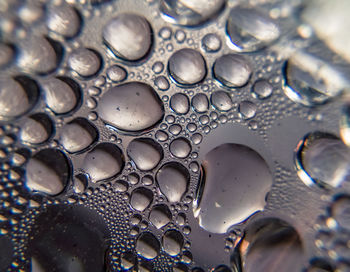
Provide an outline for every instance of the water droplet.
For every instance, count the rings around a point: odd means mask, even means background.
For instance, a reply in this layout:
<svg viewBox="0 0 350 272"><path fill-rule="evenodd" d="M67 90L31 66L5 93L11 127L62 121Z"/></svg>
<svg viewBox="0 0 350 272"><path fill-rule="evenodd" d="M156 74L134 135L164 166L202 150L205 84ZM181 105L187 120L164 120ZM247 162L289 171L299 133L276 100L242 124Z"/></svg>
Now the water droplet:
<svg viewBox="0 0 350 272"><path fill-rule="evenodd" d="M89 174L90 178L94 181L98 181L110 178L120 173L124 166L124 160L122 152L116 145L108 143L99 143L93 150L88 153L84 159L83 165L82 167L85 172Z"/></svg>
<svg viewBox="0 0 350 272"><path fill-rule="evenodd" d="M28 188L33 191L37 191L51 195L57 195L63 191L68 182L69 172L69 167L68 160L64 154L61 151L53 149L44 149L35 154L28 162L26 166L26 178L25 183Z"/></svg>
<svg viewBox="0 0 350 272"><path fill-rule="evenodd" d="M238 110L243 119L250 119L254 117L256 115L257 107L253 102L247 101L242 101L239 105L239 106Z"/></svg>
<svg viewBox="0 0 350 272"><path fill-rule="evenodd" d="M159 32L159 36L164 40L168 40L171 39L172 33L172 31L170 27L162 27Z"/></svg>
<svg viewBox="0 0 350 272"><path fill-rule="evenodd" d="M40 113L33 115L29 117L21 127L20 134L20 138L22 142L32 144L39 144L43 143L48 140L51 135L53 132L53 124L51 120L47 115Z"/></svg>
<svg viewBox="0 0 350 272"><path fill-rule="evenodd" d="M223 91L217 91L213 92L210 99L212 104L217 110L222 111L229 111L232 107L233 103L231 98L227 92Z"/></svg>
<svg viewBox="0 0 350 272"><path fill-rule="evenodd" d="M133 208L138 211L143 211L147 208L149 207L153 200L153 195L152 191L146 188L142 187L139 187L134 190L133 190L131 194L130 203Z"/></svg>
<svg viewBox="0 0 350 272"><path fill-rule="evenodd" d="M344 181L348 179L350 168L350 151L344 143L339 139L331 134L320 132L315 132L307 135L298 143L295 160L297 171L300 178L306 185L311 186L315 184L324 187L339 187Z"/></svg>
<svg viewBox="0 0 350 272"><path fill-rule="evenodd" d="M148 129L156 124L163 118L164 112L163 104L154 90L150 86L140 82L131 82L117 86L110 89L104 94L99 103L98 110L99 115L104 121L118 129L130 132L137 132Z"/></svg>
<svg viewBox="0 0 350 272"><path fill-rule="evenodd" d="M181 126L177 124L174 124L169 127L169 131L172 135L176 136L179 135L182 130L182 127Z"/></svg>
<svg viewBox="0 0 350 272"><path fill-rule="evenodd" d="M43 7L40 3L34 3L26 3L19 8L18 13L18 14L20 18L23 22L24 23L30 24L34 23L39 20L43 16L44 12Z"/></svg>
<svg viewBox="0 0 350 272"><path fill-rule="evenodd" d="M322 104L335 97L340 94L343 89L350 85L348 81L342 73L330 64L310 54L302 52L297 52L292 55L292 57L286 62L284 71L285 73L285 83L283 90L287 97L296 102L306 106L313 106Z"/></svg>
<svg viewBox="0 0 350 272"><path fill-rule="evenodd" d="M211 53L219 51L221 49L221 45L222 45L220 37L217 34L213 33L208 33L210 34L206 34L202 39L202 46L205 51Z"/></svg>
<svg viewBox="0 0 350 272"><path fill-rule="evenodd" d="M114 187L117 192L126 192L128 190L129 186L127 182L122 180L119 180L115 182Z"/></svg>
<svg viewBox="0 0 350 272"><path fill-rule="evenodd" d="M88 177L86 175L82 174L79 174L75 176L74 181L73 189L75 193L79 194L83 192L87 189L88 181Z"/></svg>
<svg viewBox="0 0 350 272"><path fill-rule="evenodd" d="M34 81L27 77L23 76L18 76L13 79L0 80L0 116L5 119L9 119L17 117L27 112L34 106L38 99L39 95L39 89L37 85Z"/></svg>
<svg viewBox="0 0 350 272"><path fill-rule="evenodd" d="M252 73L252 69L246 58L240 55L234 54L228 54L222 56L217 59L214 65L213 72L215 77L219 82L228 87L241 87L247 84L250 78Z"/></svg>
<svg viewBox="0 0 350 272"><path fill-rule="evenodd" d="M83 118L77 118L72 121L64 126L61 132L60 138L60 142L62 145L68 152L73 153L81 151L85 149L91 145L97 138L97 133L96 129L90 122Z"/></svg>
<svg viewBox="0 0 350 272"><path fill-rule="evenodd" d="M157 257L160 251L160 244L156 237L151 233L149 232L144 232L140 234L141 235L137 238L136 245L136 249L137 253L146 259L153 259Z"/></svg>
<svg viewBox="0 0 350 272"><path fill-rule="evenodd" d="M162 62L158 61L154 63L152 67L153 72L157 74L159 74L163 71L164 67L164 64Z"/></svg>
<svg viewBox="0 0 350 272"><path fill-rule="evenodd" d="M21 45L18 60L18 64L21 68L25 70L29 70L39 74L46 74L51 72L56 69L61 58L60 53L62 49L57 43L50 39L36 36L32 36L30 40L25 40Z"/></svg>
<svg viewBox="0 0 350 272"><path fill-rule="evenodd" d="M72 52L68 59L68 64L70 68L81 76L84 77L89 77L95 75L99 70L101 66L101 58L95 50L85 48L81 48Z"/></svg>
<svg viewBox="0 0 350 272"><path fill-rule="evenodd" d="M209 102L207 97L205 94L199 93L200 94L196 94L192 99L191 104L194 110L199 113L203 113L207 111L209 108Z"/></svg>
<svg viewBox="0 0 350 272"><path fill-rule="evenodd" d="M157 86L159 90L165 91L169 89L170 85L169 82L165 76L159 76L155 78L154 82L156 86Z"/></svg>
<svg viewBox="0 0 350 272"><path fill-rule="evenodd" d="M121 82L126 79L127 75L127 74L126 70L122 67L118 65L113 65L109 67L106 72L108 77L111 81L116 82L116 83Z"/></svg>
<svg viewBox="0 0 350 272"><path fill-rule="evenodd" d="M153 169L156 167L163 157L163 151L161 147L158 143L151 139L147 138L138 138L131 141L127 149L127 153L130 158L139 170L144 171L148 171Z"/></svg>
<svg viewBox="0 0 350 272"><path fill-rule="evenodd" d="M9 64L13 59L15 54L14 50L10 45L2 43L0 43L0 68L4 67Z"/></svg>
<svg viewBox="0 0 350 272"><path fill-rule="evenodd" d="M202 142L202 138L203 138L201 134L197 133L194 133L191 138L192 142L196 145L200 144Z"/></svg>
<svg viewBox="0 0 350 272"><path fill-rule="evenodd" d="M156 175L156 179L158 186L160 190L167 198L169 202L177 202L181 201L182 196L186 193L190 178L189 172L184 166L179 163L175 162L169 162L171 163L164 164L158 171Z"/></svg>
<svg viewBox="0 0 350 272"><path fill-rule="evenodd" d="M104 41L111 51L118 57L131 61L135 61L140 59L144 57L149 51L152 43L152 39L151 35L152 31L150 25L146 19L138 15L132 14L121 14L107 23L103 30L103 37Z"/></svg>
<svg viewBox="0 0 350 272"><path fill-rule="evenodd" d="M254 95L260 99L265 99L269 97L272 93L273 89L271 84L267 81L263 79L255 82L252 89Z"/></svg>
<svg viewBox="0 0 350 272"><path fill-rule="evenodd" d="M202 173L200 182L197 190L197 194L193 209L195 217L198 218L200 226L206 230L215 233L225 233L229 227L243 221L256 212L263 209L265 205L265 196L269 191L273 180L268 166L263 158L254 150L244 145L236 144L223 144L215 148L205 155L202 164Z"/></svg>
<svg viewBox="0 0 350 272"><path fill-rule="evenodd" d="M181 251L183 246L184 240L183 236L182 235L179 231L175 230L167 230L163 236L162 240L162 244L165 252L169 254L171 256L177 256Z"/></svg>
<svg viewBox="0 0 350 272"><path fill-rule="evenodd" d="M42 86L45 93L45 100L47 105L54 113L59 114L63 114L67 113L71 111L76 107L81 96L80 89L79 85L76 82L69 78L63 77L58 78L51 78L42 82Z"/></svg>
<svg viewBox="0 0 350 272"><path fill-rule="evenodd" d="M170 106L172 110L176 113L180 115L186 114L189 110L190 104L188 97L184 94L180 93L177 93L173 95L170 100Z"/></svg>
<svg viewBox="0 0 350 272"><path fill-rule="evenodd" d="M73 37L77 34L80 29L80 18L76 10L72 6L65 4L58 6L53 6L48 9L47 20L47 25L50 30L67 38Z"/></svg>
<svg viewBox="0 0 350 272"><path fill-rule="evenodd" d="M193 49L188 48L184 48L175 52L170 58L168 64L168 69L171 76L176 82L181 84L188 85L192 85L198 83L203 80L207 73L205 60L201 54L197 51Z"/></svg>
<svg viewBox="0 0 350 272"><path fill-rule="evenodd" d="M175 38L178 43L183 43L185 41L186 37L186 33L182 30L178 29L179 30L176 30L175 34Z"/></svg>
<svg viewBox="0 0 350 272"><path fill-rule="evenodd" d="M350 228L350 197L346 195L341 195L337 196L331 207L331 213L332 217L336 220L337 224L342 228L349 230Z"/></svg>
<svg viewBox="0 0 350 272"><path fill-rule="evenodd" d="M275 218L266 218L252 222L245 230L244 238L240 241L235 250L231 259L235 260L234 265L236 269L244 267L244 271L250 272L255 271L270 271L275 268L279 271L287 272L294 272L301 271L303 266L303 258L304 256L303 247L300 236L294 228L286 222Z"/></svg>
<svg viewBox="0 0 350 272"><path fill-rule="evenodd" d="M133 252L129 251L122 253L120 257L120 264L123 269L127 270L131 269L135 266L137 262L137 258Z"/></svg>
<svg viewBox="0 0 350 272"><path fill-rule="evenodd" d="M34 226L31 228L29 245L28 246L28 252L42 270L31 270L34 271L50 271L54 270L59 271L105 271L104 257L110 240L110 233L103 219L96 212L81 205L71 205L67 206L59 205L51 205L36 218Z"/></svg>
<svg viewBox="0 0 350 272"><path fill-rule="evenodd" d="M153 207L149 215L149 219L152 224L157 228L159 229L163 227L168 224L171 220L172 219L172 215L170 210L167 205L163 204L160 204Z"/></svg>
<svg viewBox="0 0 350 272"><path fill-rule="evenodd" d="M341 138L346 145L349 146L350 146L350 102L348 101L346 101L342 108L342 110L340 122L340 134Z"/></svg>
<svg viewBox="0 0 350 272"><path fill-rule="evenodd" d="M191 150L191 146L189 142L186 138L181 137L174 140L170 143L169 149L172 155L178 158L185 158L190 154Z"/></svg>
<svg viewBox="0 0 350 272"><path fill-rule="evenodd" d="M249 52L255 51L262 48L276 40L279 37L280 33L278 25L267 15L260 11L254 8L240 6L238 5L231 10L228 20L227 25L227 32L230 39L236 51Z"/></svg>
<svg viewBox="0 0 350 272"><path fill-rule="evenodd" d="M148 186L149 186L153 184L153 177L150 175L145 175L144 178L143 176L141 181L143 185Z"/></svg>
<svg viewBox="0 0 350 272"><path fill-rule="evenodd" d="M181 0L162 0L161 2L160 9L162 13L164 19L172 23L188 26L193 26L198 25L212 18L220 12L223 8L225 4L225 0L214 0L209 2L205 0L193 0L189 1Z"/></svg>
<svg viewBox="0 0 350 272"><path fill-rule="evenodd" d="M158 130L155 135L156 139L161 142L163 142L167 140L168 138L168 134L165 132L161 130Z"/></svg>

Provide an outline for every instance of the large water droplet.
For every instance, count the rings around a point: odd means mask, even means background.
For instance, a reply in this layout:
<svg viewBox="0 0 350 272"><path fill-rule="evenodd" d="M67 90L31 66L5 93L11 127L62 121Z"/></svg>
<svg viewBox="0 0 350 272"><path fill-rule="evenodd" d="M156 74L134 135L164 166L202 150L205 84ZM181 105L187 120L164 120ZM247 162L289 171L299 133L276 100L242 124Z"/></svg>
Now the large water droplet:
<svg viewBox="0 0 350 272"><path fill-rule="evenodd" d="M181 84L188 85L192 85L198 83L203 80L206 75L206 64L204 59L202 55L197 51L189 48L185 48L175 52L170 58L168 64L168 69L170 74L175 81Z"/></svg>
<svg viewBox="0 0 350 272"><path fill-rule="evenodd" d="M17 76L17 77L0 81L0 118L9 119L17 117L27 112L34 106L38 99L39 95L39 89L37 84L31 79L27 77L23 76Z"/></svg>
<svg viewBox="0 0 350 272"><path fill-rule="evenodd" d="M26 178L25 183L28 188L33 191L37 191L51 195L56 195L62 192L67 184L69 176L70 170L68 160L64 154L60 151L55 149L45 149L40 151L31 158L28 162L26 166Z"/></svg>
<svg viewBox="0 0 350 272"><path fill-rule="evenodd" d="M231 10L229 18L227 24L227 32L230 39L234 46L237 51L250 52L258 50L265 46L274 41L279 37L280 33L278 25L267 15L258 10L253 8L240 6L236 6Z"/></svg>
<svg viewBox="0 0 350 272"><path fill-rule="evenodd" d="M340 94L342 90L343 90L350 85L349 81L346 78L341 72L330 64L313 55L301 51L293 54L287 62L285 66L285 85L283 89L286 95L292 100L306 106L313 106L325 103L330 99Z"/></svg>
<svg viewBox="0 0 350 272"><path fill-rule="evenodd" d="M127 149L127 153L130 158L139 170L144 171L148 171L154 169L158 164L163 157L163 151L161 147L158 143L151 139L147 138L138 138L130 142Z"/></svg>
<svg viewBox="0 0 350 272"><path fill-rule="evenodd" d="M307 135L298 144L296 151L295 161L299 177L306 185L311 186L316 184L322 187L338 187L345 181L349 180L350 172L350 151L346 145L339 139L331 134L319 132L315 132Z"/></svg>
<svg viewBox="0 0 350 272"><path fill-rule="evenodd" d="M160 251L160 244L156 237L151 233L149 232L144 232L137 238L136 245L136 250L138 254L147 259L153 259L157 257Z"/></svg>
<svg viewBox="0 0 350 272"><path fill-rule="evenodd" d="M121 14L107 23L103 30L103 37L104 41L111 51L117 56L124 59L132 61L138 60L142 58L149 52L152 42L152 36L151 38L152 31L150 26L148 22L145 18L138 15L132 14Z"/></svg>
<svg viewBox="0 0 350 272"><path fill-rule="evenodd" d="M210 19L219 13L223 8L225 4L225 0L214 0L210 1L204 0L162 0L161 2L160 9L165 20L178 24L188 26L192 26L201 24Z"/></svg>
<svg viewBox="0 0 350 272"><path fill-rule="evenodd" d="M185 158L190 154L191 150L191 145L189 141L185 138L181 137L174 140L170 143L169 149L172 155L178 158Z"/></svg>
<svg viewBox="0 0 350 272"><path fill-rule="evenodd" d="M53 132L53 124L51 120L47 115L40 113L31 116L27 119L21 127L20 134L20 138L22 142L32 144L39 144L43 143L48 140L51 135Z"/></svg>
<svg viewBox="0 0 350 272"><path fill-rule="evenodd" d="M62 145L68 152L73 153L81 151L88 147L96 140L98 135L96 129L90 122L83 118L77 118L72 121L64 126L61 132L60 138L60 142Z"/></svg>
<svg viewBox="0 0 350 272"><path fill-rule="evenodd" d="M83 170L89 174L90 178L94 181L98 181L110 178L120 173L124 166L124 160L122 151L115 145L110 143L102 143L97 145L94 149L87 154L85 158L82 166Z"/></svg>
<svg viewBox="0 0 350 272"><path fill-rule="evenodd" d="M194 110L199 113L203 113L207 111L209 108L209 103L208 99L206 95L202 93L198 93L200 94L196 94L192 99L191 104Z"/></svg>
<svg viewBox="0 0 350 272"><path fill-rule="evenodd" d="M89 77L95 75L99 70L101 66L101 58L96 51L89 49L85 48L81 48L72 52L68 59L68 64L70 68L81 76L84 77Z"/></svg>
<svg viewBox="0 0 350 272"><path fill-rule="evenodd" d="M79 85L76 82L69 78L63 77L57 78L51 78L42 82L42 86L45 93L45 100L47 105L54 113L59 114L63 114L67 113L71 111L76 107L81 96Z"/></svg>
<svg viewBox="0 0 350 272"><path fill-rule="evenodd" d="M212 93L211 98L211 102L212 104L217 110L222 111L229 111L232 107L233 103L231 98L229 94L227 92L223 91L216 91Z"/></svg>
<svg viewBox="0 0 350 272"><path fill-rule="evenodd" d="M153 200L153 192L149 189L143 187L139 187L132 191L130 200L130 204L135 210L139 211L143 211L147 208L149 207Z"/></svg>
<svg viewBox="0 0 350 272"><path fill-rule="evenodd" d="M222 144L206 154L202 163L202 170L201 179L197 191L197 195L194 204L194 215L198 218L200 226L209 231L215 233L225 233L229 227L243 221L256 212L263 209L265 205L265 198L270 189L273 180L268 166L264 159L254 150L244 145L236 144Z"/></svg>
<svg viewBox="0 0 350 272"><path fill-rule="evenodd" d="M220 57L215 62L213 70L215 78L219 81L224 85L228 87L241 87L247 84L250 78L252 73L252 69L246 58L240 55L234 54L228 54Z"/></svg>
<svg viewBox="0 0 350 272"><path fill-rule="evenodd" d="M302 271L304 255L302 242L300 237L296 230L289 224L279 219L273 218L265 218L253 222L246 228L244 237L236 247L232 257L236 269L240 270L243 265L244 271L249 272L277 271L290 272Z"/></svg>
<svg viewBox="0 0 350 272"><path fill-rule="evenodd" d="M163 104L154 90L150 86L140 82L131 82L114 87L108 90L101 99L98 108L99 116L107 123L121 130L131 132L139 132L143 130L148 129L156 124L163 118L164 112Z"/></svg>
<svg viewBox="0 0 350 272"><path fill-rule="evenodd" d="M47 25L50 30L59 34L65 37L70 38L76 35L80 29L80 18L76 10L72 6L65 4L58 6L53 6L48 9L47 20Z"/></svg>
<svg viewBox="0 0 350 272"><path fill-rule="evenodd" d="M104 264L104 258L110 238L109 231L102 218L94 211L82 206L72 205L68 206L58 205L48 206L48 208L36 218L34 226L31 229L29 245L29 255L37 262L38 266L43 269L39 271L75 271L79 272L86 271L105 271Z"/></svg>
<svg viewBox="0 0 350 272"><path fill-rule="evenodd" d="M168 224L171 220L172 219L172 215L170 210L167 205L163 204L160 204L153 207L149 215L149 219L152 224L159 229L163 227Z"/></svg>
<svg viewBox="0 0 350 272"><path fill-rule="evenodd" d="M179 93L177 93L173 95L170 100L170 106L172 110L176 113L180 115L186 114L189 110L190 103L188 98L185 94Z"/></svg>
<svg viewBox="0 0 350 272"><path fill-rule="evenodd" d="M158 171L156 175L156 180L160 190L167 198L169 202L177 202L181 201L182 196L186 193L190 178L189 172L184 166L179 163L175 162L169 162L171 163L164 164Z"/></svg>
<svg viewBox="0 0 350 272"><path fill-rule="evenodd" d="M184 241L184 239L182 235L179 231L175 230L167 230L163 236L162 240L162 244L165 252L169 254L171 256L177 256L181 252Z"/></svg>

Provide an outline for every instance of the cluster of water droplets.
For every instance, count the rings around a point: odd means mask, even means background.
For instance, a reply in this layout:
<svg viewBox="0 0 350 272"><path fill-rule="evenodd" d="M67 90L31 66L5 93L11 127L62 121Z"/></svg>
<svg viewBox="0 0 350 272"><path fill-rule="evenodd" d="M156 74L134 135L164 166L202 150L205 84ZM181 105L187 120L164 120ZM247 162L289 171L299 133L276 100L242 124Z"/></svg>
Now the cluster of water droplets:
<svg viewBox="0 0 350 272"><path fill-rule="evenodd" d="M196 0L125 1L81 0L24 2L12 0L0 5L0 27L3 38L0 43L0 141L0 254L0 270L23 271L30 269L34 271L190 271L294 271L320 269L327 271L347 271L349 258L349 199L347 182L350 174L349 127L349 106L346 99L338 99L349 85L345 62L327 47L320 54L314 44L323 43L308 32L304 25L298 27L298 3L275 3L277 8L219 0L210 1ZM315 226L316 237L309 243L310 222L303 218L308 212L306 203L312 203L318 212L320 203L331 203L327 213ZM296 201L306 197L304 206ZM331 110L342 108L333 117ZM292 201L291 194L300 194Z"/></svg>

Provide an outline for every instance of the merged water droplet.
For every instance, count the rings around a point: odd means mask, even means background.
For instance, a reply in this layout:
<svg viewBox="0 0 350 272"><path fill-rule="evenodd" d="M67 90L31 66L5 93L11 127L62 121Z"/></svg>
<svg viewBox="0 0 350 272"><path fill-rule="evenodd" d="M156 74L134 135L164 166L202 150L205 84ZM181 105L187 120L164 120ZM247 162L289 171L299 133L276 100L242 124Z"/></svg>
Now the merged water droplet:
<svg viewBox="0 0 350 272"><path fill-rule="evenodd" d="M18 117L30 110L34 106L38 99L39 95L39 88L35 81L25 76L16 76L18 77L0 80L0 119L9 119L13 118Z"/></svg>
<svg viewBox="0 0 350 272"><path fill-rule="evenodd" d="M182 0L162 0L160 6L160 10L165 20L169 21L172 23L188 26L193 26L198 25L212 18L220 12L223 8L225 4L225 0L214 0L209 2L205 0L192 0L188 1Z"/></svg>
<svg viewBox="0 0 350 272"><path fill-rule="evenodd" d="M152 209L149 215L149 219L152 224L157 228L159 229L170 223L170 222L172 218L172 214L170 210L167 205L163 204L158 204L160 205L155 205Z"/></svg>
<svg viewBox="0 0 350 272"><path fill-rule="evenodd" d="M160 251L160 244L156 237L151 233L149 232L144 232L140 234L141 235L137 238L136 245L136 249L137 253L146 259L153 259L157 257Z"/></svg>
<svg viewBox="0 0 350 272"><path fill-rule="evenodd" d="M211 98L211 103L217 110L222 111L228 111L232 108L233 104L232 100L230 96L227 92L223 91L216 91L212 93Z"/></svg>
<svg viewBox="0 0 350 272"><path fill-rule="evenodd" d="M340 94L342 90L349 86L349 82L345 76L337 69L330 64L313 55L300 51L292 55L285 65L285 85L283 89L288 98L296 102L306 106L316 106L324 103Z"/></svg>
<svg viewBox="0 0 350 272"><path fill-rule="evenodd" d="M96 129L90 122L83 118L77 118L72 121L64 126L61 132L60 139L59 140L62 145L68 152L73 153L81 151L85 149L91 145L97 139L98 135Z"/></svg>
<svg viewBox="0 0 350 272"><path fill-rule="evenodd" d="M246 228L244 237L237 246L231 258L234 260L235 269L239 271L245 271L249 272L256 271L273 271L294 272L301 271L303 265L304 251L300 236L294 228L286 222L275 218L265 218L253 222Z"/></svg>
<svg viewBox="0 0 350 272"><path fill-rule="evenodd" d="M198 83L203 80L207 73L205 60L201 54L197 51L193 49L188 48L184 48L175 52L170 58L168 64L168 69L171 76L177 83L187 85L192 85Z"/></svg>
<svg viewBox="0 0 350 272"><path fill-rule="evenodd" d="M241 87L247 84L250 78L252 73L252 69L249 63L246 58L240 55L234 54L228 54L222 56L217 59L214 65L213 70L214 75L217 80L224 85L228 87Z"/></svg>
<svg viewBox="0 0 350 272"><path fill-rule="evenodd" d="M42 87L44 91L45 95L45 100L47 105L54 113L59 114L63 114L67 113L71 111L78 105L81 95L79 86L76 82L69 78L65 77L59 77L57 78L51 78L42 82Z"/></svg>
<svg viewBox="0 0 350 272"><path fill-rule="evenodd" d="M53 132L54 127L52 121L46 114L40 113L31 116L27 119L21 127L19 137L23 143L30 144L39 144L43 143L49 139Z"/></svg>
<svg viewBox="0 0 350 272"><path fill-rule="evenodd" d="M210 34L206 34L202 39L202 45L203 49L207 52L212 53L216 52L220 50L222 45L220 37L217 34L213 33L208 33Z"/></svg>
<svg viewBox="0 0 350 272"><path fill-rule="evenodd" d="M195 217L199 220L200 226L206 230L215 233L225 233L231 225L237 224L245 220L251 215L264 208L266 195L269 191L273 181L268 165L262 157L254 150L244 145L227 143L219 146L215 148L206 154L202 162L202 168L201 179L199 183L193 209Z"/></svg>
<svg viewBox="0 0 350 272"><path fill-rule="evenodd" d="M139 132L151 128L163 118L164 112L164 108L163 104L152 87L144 83L138 82L132 82L123 84L110 89L104 94L99 103L97 111L101 119L102 119L108 124L123 131L130 132Z"/></svg>
<svg viewBox="0 0 350 272"><path fill-rule="evenodd" d="M177 256L181 251L183 246L184 240L183 236L182 235L179 231L175 230L169 230L165 232L162 238L162 245L164 249L164 251L170 255L171 256Z"/></svg>
<svg viewBox="0 0 350 272"><path fill-rule="evenodd" d="M95 50L85 48L81 48L76 50L71 53L68 59L68 64L70 68L78 74L83 77L89 77L95 75L99 70L102 64L101 62L101 58Z"/></svg>
<svg viewBox="0 0 350 272"><path fill-rule="evenodd" d="M186 114L189 110L190 104L188 97L184 94L180 93L177 93L173 95L170 100L170 106L172 110L176 113L180 115Z"/></svg>
<svg viewBox="0 0 350 272"><path fill-rule="evenodd" d="M194 110L199 113L203 113L207 111L209 108L209 101L206 95L202 93L199 93L194 96L191 101L191 104Z"/></svg>
<svg viewBox="0 0 350 272"><path fill-rule="evenodd" d="M149 51L151 47L152 43L152 30L149 23L144 17L134 14L121 14L107 23L103 30L103 37L104 41L111 51L118 57L131 61L135 61L140 59L144 57Z"/></svg>
<svg viewBox="0 0 350 272"><path fill-rule="evenodd" d="M238 5L232 9L229 16L226 27L228 35L234 47L237 51L250 52L255 51L262 48L276 40L280 36L280 31L278 25L267 15L260 11L255 8L244 6Z"/></svg>
<svg viewBox="0 0 350 272"><path fill-rule="evenodd" d="M296 150L295 161L299 177L306 185L311 186L315 184L322 187L339 187L343 182L348 180L350 173L350 151L346 145L339 139L331 134L319 132L315 132L307 135L299 142Z"/></svg>
<svg viewBox="0 0 350 272"><path fill-rule="evenodd" d="M172 141L169 146L169 149L172 155L178 158L186 158L190 153L192 148L190 143L186 138L180 137L182 138L178 138Z"/></svg>
<svg viewBox="0 0 350 272"><path fill-rule="evenodd" d="M47 18L46 22L49 29L54 32L68 38L74 37L80 29L81 21L80 23L80 18L76 10L71 6L67 4L65 4L58 6L52 6L48 9Z"/></svg>
<svg viewBox="0 0 350 272"><path fill-rule="evenodd" d="M190 176L188 170L181 164L177 162L171 162L163 165L158 171L156 175L156 180L159 188L161 192L165 195L169 202L179 202L183 196L186 192L190 181Z"/></svg>
<svg viewBox="0 0 350 272"><path fill-rule="evenodd" d="M82 168L90 177L94 182L110 178L115 176L123 170L124 164L124 159L122 151L115 145L110 143L99 143L93 150L88 153L84 159L83 163Z"/></svg>
<svg viewBox="0 0 350 272"><path fill-rule="evenodd" d="M127 149L127 153L129 157L138 169L142 171L148 171L154 169L158 164L163 157L163 151L161 147L158 143L153 140L149 138L139 138L131 141Z"/></svg>
<svg viewBox="0 0 350 272"><path fill-rule="evenodd" d="M68 160L64 154L60 151L55 149L43 149L34 155L28 162L26 166L26 175L25 184L30 190L39 192L51 195L56 195L62 192L66 186L68 182L70 171Z"/></svg>

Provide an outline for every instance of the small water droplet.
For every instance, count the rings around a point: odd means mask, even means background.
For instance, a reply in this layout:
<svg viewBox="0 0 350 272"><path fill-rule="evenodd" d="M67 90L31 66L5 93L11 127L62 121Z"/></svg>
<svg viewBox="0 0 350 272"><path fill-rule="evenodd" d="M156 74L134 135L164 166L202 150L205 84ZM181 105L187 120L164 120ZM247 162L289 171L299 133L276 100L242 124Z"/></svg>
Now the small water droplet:
<svg viewBox="0 0 350 272"><path fill-rule="evenodd" d="M113 65L109 67L106 72L108 77L111 81L116 82L116 83L121 82L126 79L127 75L127 74L126 70L122 67L118 65Z"/></svg>
<svg viewBox="0 0 350 272"><path fill-rule="evenodd" d="M265 99L271 96L273 89L271 84L267 81L263 79L255 82L252 89L254 95L260 99Z"/></svg>
<svg viewBox="0 0 350 272"><path fill-rule="evenodd" d="M155 78L154 82L156 86L157 86L159 90L164 91L168 90L170 86L169 82L165 76L159 76Z"/></svg>
<svg viewBox="0 0 350 272"><path fill-rule="evenodd" d="M205 51L211 53L219 51L221 49L221 45L222 45L220 37L217 34L213 33L208 33L210 34L206 34L202 39L202 46Z"/></svg>
<svg viewBox="0 0 350 272"><path fill-rule="evenodd" d="M232 100L230 96L227 92L223 91L216 91L214 92L213 92L210 99L212 104L217 110L222 111L228 111L232 108L233 104Z"/></svg>
<svg viewBox="0 0 350 272"><path fill-rule="evenodd" d="M173 95L170 100L170 106L172 110L176 113L180 115L186 114L189 110L190 104L188 97L184 94L180 93L177 93Z"/></svg>
<svg viewBox="0 0 350 272"><path fill-rule="evenodd" d="M20 138L22 142L32 144L39 144L43 143L48 140L51 135L53 132L53 124L51 120L47 115L39 113L40 114L35 114L29 117L21 127L20 134Z"/></svg>
<svg viewBox="0 0 350 272"><path fill-rule="evenodd" d="M174 140L170 143L169 149L172 155L178 158L185 158L190 154L191 150L191 146L189 142L186 138L181 137Z"/></svg>
<svg viewBox="0 0 350 272"><path fill-rule="evenodd" d="M254 117L256 115L257 107L253 102L247 101L242 101L239 105L238 109L239 113L243 119L250 119Z"/></svg>
<svg viewBox="0 0 350 272"><path fill-rule="evenodd" d="M162 62L158 61L154 63L152 67L153 72L157 74L160 74L164 69L164 64Z"/></svg>
<svg viewBox="0 0 350 272"><path fill-rule="evenodd" d="M171 39L172 33L172 31L170 27L162 27L159 32L159 36L164 40L168 40Z"/></svg>
<svg viewBox="0 0 350 272"><path fill-rule="evenodd" d="M99 70L101 66L101 58L95 50L85 48L81 48L72 52L68 59L68 64L70 68L81 76L84 77L89 77L95 75Z"/></svg>

